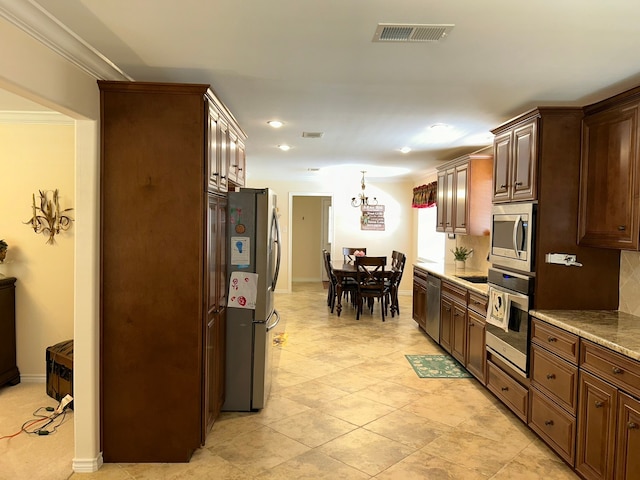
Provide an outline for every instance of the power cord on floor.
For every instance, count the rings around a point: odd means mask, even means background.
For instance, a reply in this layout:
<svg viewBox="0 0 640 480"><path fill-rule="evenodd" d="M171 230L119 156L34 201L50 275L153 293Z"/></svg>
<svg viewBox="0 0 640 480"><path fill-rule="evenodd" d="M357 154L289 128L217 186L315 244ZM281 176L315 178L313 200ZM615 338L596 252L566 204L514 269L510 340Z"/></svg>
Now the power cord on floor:
<svg viewBox="0 0 640 480"><path fill-rule="evenodd" d="M46 436L57 432L57 429L65 422L67 414L67 410L69 402L68 401L63 404L61 401L58 408L50 407L40 407L35 411L33 412L33 416L38 417L34 420L28 420L23 423L19 431L10 435L1 436L0 440L13 438L24 432L27 434L41 436ZM43 422L45 423L33 429L31 428ZM44 410L49 413L47 414L39 413ZM53 423L59 419L58 423Z"/></svg>

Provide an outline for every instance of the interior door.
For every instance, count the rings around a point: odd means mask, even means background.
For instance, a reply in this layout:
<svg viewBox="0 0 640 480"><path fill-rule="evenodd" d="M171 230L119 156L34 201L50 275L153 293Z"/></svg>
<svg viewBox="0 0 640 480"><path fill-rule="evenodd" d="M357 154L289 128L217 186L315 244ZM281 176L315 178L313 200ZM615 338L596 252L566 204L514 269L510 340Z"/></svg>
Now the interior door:
<svg viewBox="0 0 640 480"><path fill-rule="evenodd" d="M321 221L322 225L321 234L321 241L322 249L332 252L332 210L331 197L324 197L322 200L322 206ZM324 259L321 257L321 263L322 281L330 281L323 263Z"/></svg>

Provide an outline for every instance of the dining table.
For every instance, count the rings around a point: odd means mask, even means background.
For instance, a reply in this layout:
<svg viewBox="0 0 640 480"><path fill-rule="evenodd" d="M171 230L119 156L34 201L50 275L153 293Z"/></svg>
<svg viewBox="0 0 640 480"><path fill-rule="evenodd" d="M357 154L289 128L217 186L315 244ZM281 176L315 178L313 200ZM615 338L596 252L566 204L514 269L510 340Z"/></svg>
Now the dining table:
<svg viewBox="0 0 640 480"><path fill-rule="evenodd" d="M341 300L343 291L342 286L345 279L350 278L357 279L357 269L355 264L351 263L330 262L337 281L336 289L337 303L336 308L337 316L340 316L342 308ZM395 269L393 269L376 272L377 275L386 278L391 278L396 273ZM391 308L393 309L393 304Z"/></svg>

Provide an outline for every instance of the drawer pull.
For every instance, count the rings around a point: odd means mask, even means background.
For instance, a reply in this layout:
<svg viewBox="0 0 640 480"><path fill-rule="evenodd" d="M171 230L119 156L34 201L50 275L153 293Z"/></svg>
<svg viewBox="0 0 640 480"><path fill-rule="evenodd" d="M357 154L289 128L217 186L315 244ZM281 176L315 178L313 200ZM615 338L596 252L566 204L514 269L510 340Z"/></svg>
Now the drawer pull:
<svg viewBox="0 0 640 480"><path fill-rule="evenodd" d="M505 386L506 387L502 387L501 390L501 391L505 392L503 391L508 391L509 389L509 388Z"/></svg>
<svg viewBox="0 0 640 480"><path fill-rule="evenodd" d="M547 374L546 377L548 380L552 380L556 378L556 375L554 374Z"/></svg>
<svg viewBox="0 0 640 480"><path fill-rule="evenodd" d="M554 424L553 420L547 420L543 423L547 426L553 426Z"/></svg>
<svg viewBox="0 0 640 480"><path fill-rule="evenodd" d="M604 406L604 402L600 401L595 401L595 407L598 408L602 408Z"/></svg>
<svg viewBox="0 0 640 480"><path fill-rule="evenodd" d="M613 373L616 374L622 374L623 372L623 370L621 368L617 367L613 367L612 370Z"/></svg>
<svg viewBox="0 0 640 480"><path fill-rule="evenodd" d="M619 225L618 228L619 231L624 231L626 230L626 226L624 225Z"/></svg>
<svg viewBox="0 0 640 480"><path fill-rule="evenodd" d="M629 422L627 425L627 428L630 429L638 429L638 424L637 424L633 422Z"/></svg>
<svg viewBox="0 0 640 480"><path fill-rule="evenodd" d="M557 338L552 336L549 336L548 338L548 342L553 343L553 342L557 342Z"/></svg>

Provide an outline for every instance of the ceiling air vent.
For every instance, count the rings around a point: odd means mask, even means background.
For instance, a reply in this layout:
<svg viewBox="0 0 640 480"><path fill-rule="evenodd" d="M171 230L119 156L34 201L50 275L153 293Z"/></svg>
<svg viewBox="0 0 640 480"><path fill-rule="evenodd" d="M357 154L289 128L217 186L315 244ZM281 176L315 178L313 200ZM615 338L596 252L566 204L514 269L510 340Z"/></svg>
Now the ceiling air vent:
<svg viewBox="0 0 640 480"><path fill-rule="evenodd" d="M322 138L323 136L323 132L302 132L302 137L305 138Z"/></svg>
<svg viewBox="0 0 640 480"><path fill-rule="evenodd" d="M454 24L434 24L430 25L406 24L390 24L384 23L378 25L373 38L373 42L435 42L443 40L453 28Z"/></svg>

